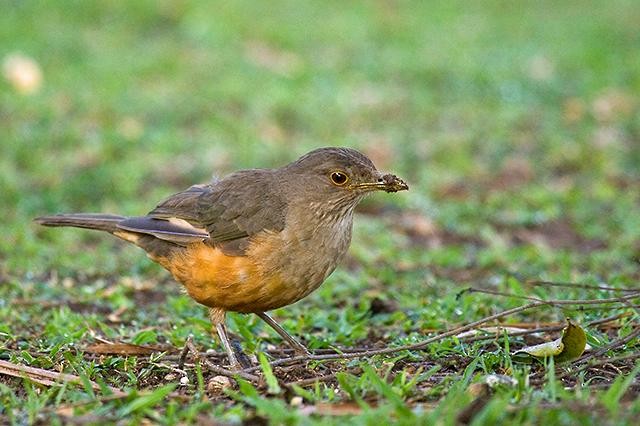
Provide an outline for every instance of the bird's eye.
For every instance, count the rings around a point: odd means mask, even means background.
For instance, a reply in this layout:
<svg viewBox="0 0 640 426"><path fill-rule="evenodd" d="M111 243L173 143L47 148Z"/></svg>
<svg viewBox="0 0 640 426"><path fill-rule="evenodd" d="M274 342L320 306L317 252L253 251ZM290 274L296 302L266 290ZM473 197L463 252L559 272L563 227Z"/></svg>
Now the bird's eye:
<svg viewBox="0 0 640 426"><path fill-rule="evenodd" d="M337 171L330 173L330 178L333 184L340 186L344 185L348 181L348 177L345 173Z"/></svg>

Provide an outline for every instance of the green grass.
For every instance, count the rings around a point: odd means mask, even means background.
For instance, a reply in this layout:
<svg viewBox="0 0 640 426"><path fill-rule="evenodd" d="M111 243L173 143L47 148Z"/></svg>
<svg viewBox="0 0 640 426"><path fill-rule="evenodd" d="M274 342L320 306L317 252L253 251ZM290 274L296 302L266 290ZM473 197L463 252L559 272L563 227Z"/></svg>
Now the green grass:
<svg viewBox="0 0 640 426"><path fill-rule="evenodd" d="M31 219L45 213L83 211L144 214L168 194L241 168L279 166L316 147L332 145L360 148L380 167L408 180L410 192L370 197L361 207L349 256L321 288L305 300L275 313L285 327L313 348L406 344L524 303L519 299L460 292L470 286L548 299L587 299L613 297L611 292L578 288L530 286L531 279L637 288L640 269L640 71L640 9L633 0L551 2L293 2L207 1L151 2L6 2L0 17L0 58L19 52L36 60L44 73L40 91L21 96L5 78L0 80L0 201L3 223L0 244L0 360L81 376L84 385L45 386L0 374L0 418L12 423L63 422L73 413L86 423L148 420L168 424L215 418L229 423L265 419L273 423L373 424L388 418L406 424L452 423L476 397L469 388L491 374L510 374L519 384L494 388L472 418L477 425L501 422L564 424L633 423L639 412L636 359L574 373L570 364L545 377L544 366L512 365L508 352L527 343L522 337L472 343L448 338L421 351L340 362L314 363L292 373L274 366L268 388L241 382L225 394L207 387L214 374L190 362L180 374L173 354L142 356L91 355L86 348L102 339L146 345L171 345L180 349L191 333L198 348L220 350L210 335L206 313L140 251L106 236L77 230L39 229ZM507 323L556 322L568 316L580 324L627 312L610 327L587 327L591 345L602 346L637 329L639 317L633 308L547 307L509 317ZM254 316L232 315L230 325L250 354L257 355L283 343ZM292 375L320 376L332 373L336 378L319 384L282 388ZM604 355L614 357L638 352L638 338ZM110 398L107 385L127 391L126 397ZM369 309L381 300L385 310Z"/></svg>

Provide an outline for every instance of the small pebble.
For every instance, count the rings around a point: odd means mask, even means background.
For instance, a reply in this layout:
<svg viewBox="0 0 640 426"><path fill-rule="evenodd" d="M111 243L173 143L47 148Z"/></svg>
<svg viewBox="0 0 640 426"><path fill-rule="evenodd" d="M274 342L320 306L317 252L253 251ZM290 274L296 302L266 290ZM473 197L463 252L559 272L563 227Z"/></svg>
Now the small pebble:
<svg viewBox="0 0 640 426"><path fill-rule="evenodd" d="M224 390L232 387L232 382L228 377L224 376L215 376L208 382L207 386L207 390L209 394L214 395L219 395L223 394Z"/></svg>

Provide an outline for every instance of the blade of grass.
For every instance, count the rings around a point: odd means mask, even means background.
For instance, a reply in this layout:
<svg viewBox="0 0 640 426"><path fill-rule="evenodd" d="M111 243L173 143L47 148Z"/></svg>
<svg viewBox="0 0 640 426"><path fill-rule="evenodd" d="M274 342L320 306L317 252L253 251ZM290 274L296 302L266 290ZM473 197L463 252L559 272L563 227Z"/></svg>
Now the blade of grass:
<svg viewBox="0 0 640 426"><path fill-rule="evenodd" d="M268 387L267 392L274 395L281 393L281 388L269 362L264 353L260 352L258 355L260 364Z"/></svg>
<svg viewBox="0 0 640 426"><path fill-rule="evenodd" d="M172 383L161 387L148 394L143 394L138 396L132 401L119 410L119 417L125 417L133 413L153 406L159 403L175 389L176 385Z"/></svg>

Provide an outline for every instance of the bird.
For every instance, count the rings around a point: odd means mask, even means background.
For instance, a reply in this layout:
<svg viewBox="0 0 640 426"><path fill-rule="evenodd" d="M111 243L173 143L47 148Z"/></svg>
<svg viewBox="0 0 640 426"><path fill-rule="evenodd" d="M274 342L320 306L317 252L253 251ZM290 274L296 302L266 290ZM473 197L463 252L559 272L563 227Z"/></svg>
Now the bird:
<svg viewBox="0 0 640 426"><path fill-rule="evenodd" d="M393 174L380 172L369 158L355 149L342 147L325 147L316 149L279 168L261 168L241 170L209 183L194 185L165 199L146 215L129 217L102 213L72 213L41 216L33 220L39 224L51 227L75 227L107 232L144 250L150 259L167 269L192 299L208 308L210 320L233 370L242 368L229 338L225 322L226 312L254 313L278 333L294 350L297 355L310 354L309 350L276 322L267 312L297 302L318 288L336 268L350 246L355 206L367 195L376 191L395 192L409 189L406 182Z"/></svg>

